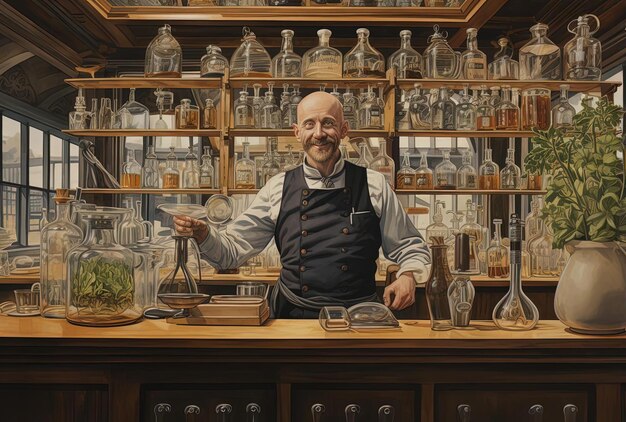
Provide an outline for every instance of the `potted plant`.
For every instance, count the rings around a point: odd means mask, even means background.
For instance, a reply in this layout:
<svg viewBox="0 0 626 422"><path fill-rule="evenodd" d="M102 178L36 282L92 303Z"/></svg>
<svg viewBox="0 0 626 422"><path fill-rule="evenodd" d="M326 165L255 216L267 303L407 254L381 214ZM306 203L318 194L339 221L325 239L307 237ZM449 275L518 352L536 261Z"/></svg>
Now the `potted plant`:
<svg viewBox="0 0 626 422"><path fill-rule="evenodd" d="M618 132L620 120L623 116L623 110L603 97L594 107L590 101L583 101L583 110L575 116L573 128L567 131L551 127L546 131L536 130L532 142L532 149L525 159L526 171L552 176L545 197L543 216L552 229L554 235L553 248L560 248L564 246L571 255L560 277L555 296L555 310L559 319L574 331L589 334L611 334L623 332L626 327L626 167L624 163L624 146Z"/></svg>

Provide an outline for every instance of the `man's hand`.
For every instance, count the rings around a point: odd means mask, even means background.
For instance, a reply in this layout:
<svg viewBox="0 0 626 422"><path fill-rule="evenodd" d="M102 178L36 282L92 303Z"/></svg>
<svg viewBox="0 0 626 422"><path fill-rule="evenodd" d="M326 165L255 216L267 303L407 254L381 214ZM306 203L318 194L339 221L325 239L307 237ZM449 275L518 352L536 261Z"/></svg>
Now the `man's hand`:
<svg viewBox="0 0 626 422"><path fill-rule="evenodd" d="M204 222L187 216L174 216L174 223L177 234L185 236L190 236L194 237L196 241L199 245L205 241L209 233L208 225Z"/></svg>
<svg viewBox="0 0 626 422"><path fill-rule="evenodd" d="M415 294L416 284L412 273L408 272L402 274L392 283L385 288L383 298L384 304L392 310L400 310L411 306L415 301Z"/></svg>

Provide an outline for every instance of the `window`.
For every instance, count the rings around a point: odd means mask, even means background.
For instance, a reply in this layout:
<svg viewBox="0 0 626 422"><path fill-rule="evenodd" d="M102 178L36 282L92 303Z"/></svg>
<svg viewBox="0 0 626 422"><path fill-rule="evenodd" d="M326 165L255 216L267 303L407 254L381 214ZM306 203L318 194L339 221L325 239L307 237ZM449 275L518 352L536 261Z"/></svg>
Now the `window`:
<svg viewBox="0 0 626 422"><path fill-rule="evenodd" d="M2 198L0 205L1 224L13 234L17 240L12 247L38 246L40 242L40 232L39 225L43 215L43 209L53 204L54 188L75 188L78 184L78 172L79 148L76 140L65 135L57 129L40 123L33 119L8 111L1 111L0 130L2 134L2 144L1 155L2 169L0 183Z"/></svg>

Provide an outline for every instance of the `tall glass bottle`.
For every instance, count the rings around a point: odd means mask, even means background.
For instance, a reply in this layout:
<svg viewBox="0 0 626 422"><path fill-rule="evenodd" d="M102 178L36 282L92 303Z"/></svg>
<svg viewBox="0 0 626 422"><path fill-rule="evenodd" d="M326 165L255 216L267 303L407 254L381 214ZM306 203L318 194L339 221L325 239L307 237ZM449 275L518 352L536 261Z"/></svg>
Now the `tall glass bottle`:
<svg viewBox="0 0 626 422"><path fill-rule="evenodd" d="M302 97L299 89L299 85L293 85L293 94L291 95L289 109L289 121L293 124L297 123L297 112L298 104L302 101Z"/></svg>
<svg viewBox="0 0 626 422"><path fill-rule="evenodd" d="M120 116L121 126L122 129L145 129L149 128L149 111L147 107L135 100L135 88L131 88L128 101L123 104L118 111L118 116Z"/></svg>
<svg viewBox="0 0 626 422"><path fill-rule="evenodd" d="M268 89L265 94L264 104L261 110L261 128L268 129L280 129L282 125L281 122L281 114L280 110L275 101L275 98L273 92L273 83L269 82L268 85Z"/></svg>
<svg viewBox="0 0 626 422"><path fill-rule="evenodd" d="M377 100L375 94L370 88L366 100L361 105L359 111L359 129L384 129L384 104L382 108Z"/></svg>
<svg viewBox="0 0 626 422"><path fill-rule="evenodd" d="M548 26L542 23L538 23L530 28L532 39L520 49L519 53L520 63L520 80L557 80L561 79L561 53L560 48L551 41L547 36Z"/></svg>
<svg viewBox="0 0 626 422"><path fill-rule="evenodd" d="M171 33L171 29L170 25L166 24L158 30L158 34L151 42L146 49L145 62L145 77L181 77L182 73L182 50L179 44Z"/></svg>
<svg viewBox="0 0 626 422"><path fill-rule="evenodd" d="M120 184L122 188L137 188L141 187L141 176L142 172L141 165L136 161L135 156L135 151L128 148L126 162L122 166L122 175Z"/></svg>
<svg viewBox="0 0 626 422"><path fill-rule="evenodd" d="M498 80L519 80L519 63L512 59L513 55L513 48L510 44L510 41L506 38L499 38L498 43L500 49L494 56L494 60L489 65L489 79Z"/></svg>
<svg viewBox="0 0 626 422"><path fill-rule="evenodd" d="M569 103L568 96L569 85L564 84L560 86L560 98L558 103L552 108L552 127L561 128L568 130L573 128L573 120L577 110Z"/></svg>
<svg viewBox="0 0 626 422"><path fill-rule="evenodd" d="M502 244L501 229L502 219L494 219L493 221L495 228L494 236L491 242L489 249L487 250L488 270L488 276L492 278L509 278L509 257L508 250Z"/></svg>
<svg viewBox="0 0 626 422"><path fill-rule="evenodd" d="M408 79L412 78L417 79L421 79L422 75L422 56L415 50L411 47L411 38L412 32L409 30L402 30L400 33L401 43L401 47L388 58L388 68L396 68L396 73L398 78Z"/></svg>
<svg viewBox="0 0 626 422"><path fill-rule="evenodd" d="M470 244L469 253L469 271L480 271L480 263L479 254L480 246L483 241L483 229L481 225L477 223L477 209L476 204L473 203L471 199L468 199L466 203L466 210L465 214L466 222L460 229L460 232L468 235Z"/></svg>
<svg viewBox="0 0 626 422"><path fill-rule="evenodd" d="M394 189L395 173L395 163L393 159L387 155L386 150L386 141L381 140L378 154L370 164L370 169L377 171L384 175L387 182Z"/></svg>
<svg viewBox="0 0 626 422"><path fill-rule="evenodd" d="M74 130L83 130L88 129L88 121L90 113L86 111L86 102L85 98L83 94L83 89L79 88L78 94L75 100L75 110L69 113L69 129Z"/></svg>
<svg viewBox="0 0 626 422"><path fill-rule="evenodd" d="M461 55L461 74L464 79L481 80L487 80L487 62L486 55L478 49L477 35L478 31L476 28L469 28L466 30L467 36L467 48Z"/></svg>
<svg viewBox="0 0 626 422"><path fill-rule="evenodd" d="M255 178L256 176L256 166L254 161L250 159L249 152L249 142L243 142L243 156L235 164L235 188L240 189L252 189L256 188Z"/></svg>
<svg viewBox="0 0 626 422"><path fill-rule="evenodd" d="M456 189L456 178L457 168L450 160L450 150L442 150L443 160L435 168L435 177L436 183L434 187L435 189L452 190Z"/></svg>
<svg viewBox="0 0 626 422"><path fill-rule="evenodd" d="M254 93L252 98L248 97L247 98L248 103L250 103L253 109L254 115L254 128L262 128L261 118L262 110L265 104L265 98L260 95L260 91L262 86L259 82L255 84L253 84L253 91ZM247 86L244 90L247 91Z"/></svg>
<svg viewBox="0 0 626 422"><path fill-rule="evenodd" d="M455 104L449 97L449 91L445 86L439 89L439 96L437 101L431 106L431 126L433 130L456 130L456 121Z"/></svg>
<svg viewBox="0 0 626 422"><path fill-rule="evenodd" d="M439 237L431 237L432 245L430 246L432 255L432 263L430 275L425 288L426 297L428 306L431 323L431 329L437 331L444 330L448 330L452 328L452 324L450 311L447 294L448 288L453 280L447 260L447 247L443 242L443 238Z"/></svg>
<svg viewBox="0 0 626 422"><path fill-rule="evenodd" d="M550 127L551 113L551 90L543 88L530 88L522 91L521 112L521 124L522 130L532 130L533 128L542 130L546 130Z"/></svg>
<svg viewBox="0 0 626 422"><path fill-rule="evenodd" d="M343 105L344 119L348 124L350 130L355 130L359 129L358 120L358 114L359 106L358 99L347 88L346 91L343 95Z"/></svg>
<svg viewBox="0 0 626 422"><path fill-rule="evenodd" d="M433 243L432 239L438 237L442 239L442 240L448 238L450 234L449 229L443 222L443 213L442 208L445 208L445 202L436 199L435 204L435 211L432 216L432 222L426 229L426 241L429 245Z"/></svg>
<svg viewBox="0 0 626 422"><path fill-rule="evenodd" d="M563 50L564 68L564 77L568 80L601 80L602 56L601 41L591 36L599 30L600 24L598 17L591 14L586 14L570 22L567 30L575 36L566 43ZM596 23L596 27L594 31L590 32L589 19L594 19ZM577 24L576 29L571 28L572 24Z"/></svg>
<svg viewBox="0 0 626 422"><path fill-rule="evenodd" d="M494 322L498 328L506 330L528 330L532 329L537 325L539 318L539 313L536 307L528 297L524 293L522 289L521 267L522 255L522 242L523 224L517 215L513 214L510 219L509 227L509 235L511 246L510 269L511 267L511 284L508 293L500 301L493 310L492 317Z"/></svg>
<svg viewBox="0 0 626 422"><path fill-rule="evenodd" d="M147 188L159 188L160 178L159 165L158 158L155 151L155 145L148 145L148 151L145 157L143 162L142 173L142 187Z"/></svg>
<svg viewBox="0 0 626 422"><path fill-rule="evenodd" d="M267 140L269 149L268 154L268 158L263 164L261 172L261 187L265 186L265 185L270 179L281 171L280 161L277 156L278 143L278 139L275 137L269 137Z"/></svg>
<svg viewBox="0 0 626 422"><path fill-rule="evenodd" d="M277 55L272 60L272 75L276 78L301 77L302 73L302 58L293 51L293 41L294 31L292 30L286 29L281 31L282 40L281 49Z"/></svg>
<svg viewBox="0 0 626 422"><path fill-rule="evenodd" d="M199 107L191 104L191 99L181 99L181 103L176 107L175 112L175 125L177 129L198 129L200 120L199 115Z"/></svg>
<svg viewBox="0 0 626 422"><path fill-rule="evenodd" d="M170 146L170 152L166 158L166 166L163 172L163 189L178 189L180 186L180 173L178 169L178 161L175 152L175 148Z"/></svg>
<svg viewBox="0 0 626 422"><path fill-rule="evenodd" d="M206 54L201 58L200 77L222 77L225 75L225 71L229 66L228 60L221 54L221 50L218 46L212 45L208 45L206 48Z"/></svg>
<svg viewBox="0 0 626 422"><path fill-rule="evenodd" d="M247 27L243 27L243 36L242 43L234 52L230 62L230 77L272 77L271 68L271 59L265 48L257 41L254 33Z"/></svg>
<svg viewBox="0 0 626 422"><path fill-rule="evenodd" d="M481 86L481 94L479 106L477 108L477 124L476 126L478 130L494 130L496 126L495 121L495 109L489 102L489 96L487 93L485 86Z"/></svg>
<svg viewBox="0 0 626 422"><path fill-rule="evenodd" d="M428 167L427 154L427 150L423 150L421 153L420 163L419 167L415 170L415 177L416 189L421 189L428 190L433 189L433 171Z"/></svg>
<svg viewBox="0 0 626 422"><path fill-rule="evenodd" d="M303 56L303 77L317 79L334 79L342 77L342 53L328 44L332 33L329 29L321 29L316 32L319 38L319 45L307 51Z"/></svg>
<svg viewBox="0 0 626 422"><path fill-rule="evenodd" d="M292 124L290 120L290 102L292 93L289 90L289 84L283 84L283 91L282 91L279 105L281 116L281 124L283 129L291 128Z"/></svg>
<svg viewBox="0 0 626 422"><path fill-rule="evenodd" d="M111 104L111 98L101 98L100 107L98 113L98 129L113 129L113 124L115 119Z"/></svg>
<svg viewBox="0 0 626 422"><path fill-rule="evenodd" d="M206 98L205 105L202 111L202 120L201 124L202 128L207 129L217 129L217 110L212 99L210 98Z"/></svg>
<svg viewBox="0 0 626 422"><path fill-rule="evenodd" d="M499 167L496 163L492 161L492 151L490 148L486 148L484 152L484 158L483 162L479 168L479 189L484 190L494 190L499 189L499 175L500 171Z"/></svg>
<svg viewBox="0 0 626 422"><path fill-rule="evenodd" d="M69 191L65 189L57 189L55 197L57 218L45 226L41 231L40 263L41 269L40 274L41 292L40 311L42 316L50 318L65 318L65 311L68 293L67 262L68 252L82 241L82 231L78 226L72 223L70 216Z"/></svg>
<svg viewBox="0 0 626 422"><path fill-rule="evenodd" d="M383 55L377 50L372 47L369 42L369 30L365 28L360 28L356 31L358 38L357 45L346 54L343 66L343 76L347 78L385 78L385 63Z"/></svg>
<svg viewBox="0 0 626 422"><path fill-rule="evenodd" d="M521 170L515 163L515 150L510 147L507 151L507 156L506 163L505 167L501 170L500 175L500 189L520 189L521 185Z"/></svg>
<svg viewBox="0 0 626 422"><path fill-rule="evenodd" d="M240 96L237 100L234 105L234 128L254 128L255 126L254 111L253 106L249 103L248 98L248 91L241 91Z"/></svg>
<svg viewBox="0 0 626 422"><path fill-rule="evenodd" d="M533 276L558 276L557 272L558 262L560 255L560 251L552 246L553 240L553 236L548 225L545 221L542 221L539 234L529 242L529 251L531 255L531 270Z"/></svg>
<svg viewBox="0 0 626 422"><path fill-rule="evenodd" d="M457 173L457 189L476 189L478 186L478 180L477 172L475 168L472 163L472 159L473 155L471 150L467 149L463 154L462 161L462 166L458 168Z"/></svg>
<svg viewBox="0 0 626 422"><path fill-rule="evenodd" d="M469 94L469 86L465 84L460 102L456 106L455 110L456 114L456 130L465 130L469 131L476 130L477 116L477 108L473 105L471 96Z"/></svg>
<svg viewBox="0 0 626 422"><path fill-rule="evenodd" d="M202 161L200 169L200 173L199 184L200 188L204 188L211 189L215 188L215 171L211 161L213 160L210 153L210 147L206 146L204 149L204 153L201 157Z"/></svg>
<svg viewBox="0 0 626 422"><path fill-rule="evenodd" d="M409 152L405 151L403 155L402 167L398 171L396 181L396 185L398 189L415 189L416 186L415 181L415 170L411 167L410 163L410 159Z"/></svg>
<svg viewBox="0 0 626 422"><path fill-rule="evenodd" d="M183 188L199 188L199 181L200 175L197 156L194 151L194 148L191 144L188 148L188 152L185 158L185 162L183 172Z"/></svg>
<svg viewBox="0 0 626 422"><path fill-rule="evenodd" d="M431 109L428 98L420 88L421 84L414 84L414 90L409 101L409 115L411 128L415 130L431 130Z"/></svg>
<svg viewBox="0 0 626 422"><path fill-rule="evenodd" d="M515 130L519 129L519 114L520 112L519 107L512 102L510 96L510 86L503 86L502 100L496 108L496 128L506 130Z"/></svg>
<svg viewBox="0 0 626 422"><path fill-rule="evenodd" d="M362 142L359 146L359 157L355 164L355 165L366 168L369 168L370 163L367 159L367 147L366 142Z"/></svg>

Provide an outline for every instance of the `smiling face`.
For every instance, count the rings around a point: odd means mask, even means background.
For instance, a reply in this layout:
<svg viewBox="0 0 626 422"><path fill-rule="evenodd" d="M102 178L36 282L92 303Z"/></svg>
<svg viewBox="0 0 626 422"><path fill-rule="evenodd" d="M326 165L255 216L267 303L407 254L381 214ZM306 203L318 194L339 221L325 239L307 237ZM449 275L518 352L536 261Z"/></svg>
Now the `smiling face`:
<svg viewBox="0 0 626 422"><path fill-rule="evenodd" d="M334 97L326 92L316 92L307 96L299 103L297 112L298 118L298 123L293 125L295 134L302 144L303 148L307 155L307 163L316 168L320 166L326 168L336 162L340 158L339 147L342 138L346 136L348 131L348 123L344 121L342 104Z"/></svg>

